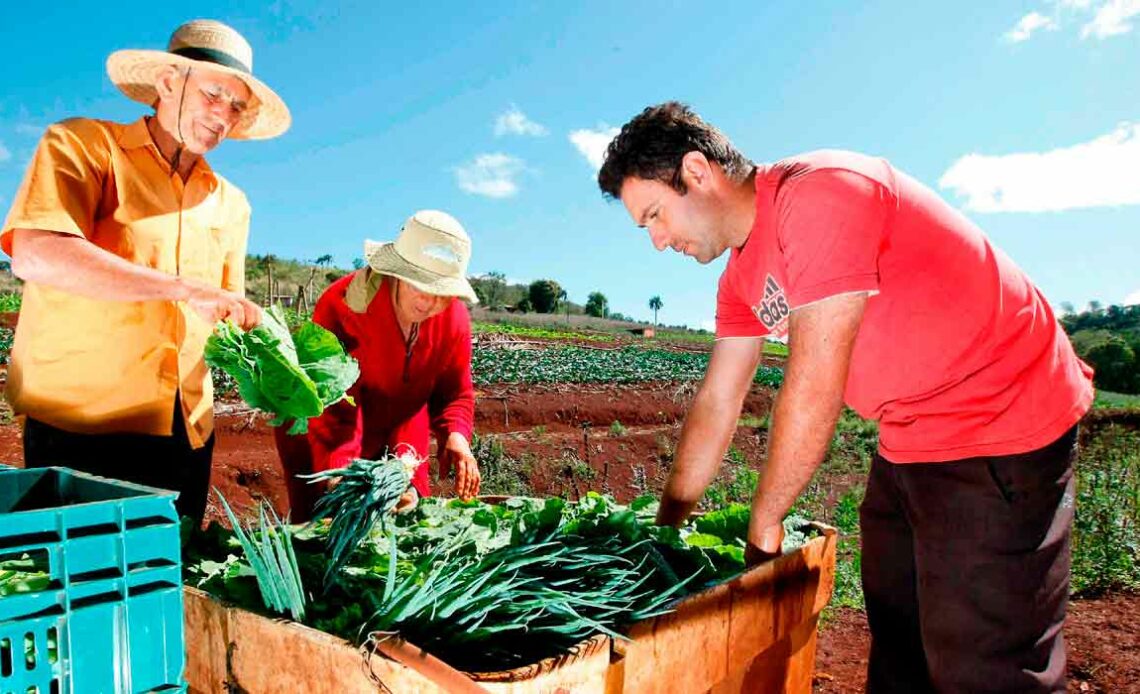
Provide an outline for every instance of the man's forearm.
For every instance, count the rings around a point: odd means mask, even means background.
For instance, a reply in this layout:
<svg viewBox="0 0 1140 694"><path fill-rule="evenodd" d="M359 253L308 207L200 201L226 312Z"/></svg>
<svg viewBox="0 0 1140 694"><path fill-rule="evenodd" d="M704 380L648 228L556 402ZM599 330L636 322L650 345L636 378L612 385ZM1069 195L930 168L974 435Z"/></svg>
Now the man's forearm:
<svg viewBox="0 0 1140 694"><path fill-rule="evenodd" d="M789 357L785 371L785 379L775 403L770 431L767 463L754 497L750 523L750 540L771 539L774 534L768 531L778 524L806 485L826 454L842 405L852 351L867 299L866 294L854 293L833 297L794 311L790 319Z"/></svg>
<svg viewBox="0 0 1140 694"><path fill-rule="evenodd" d="M91 243L83 238L46 231L17 229L13 233L13 272L23 280L41 284L89 298L116 301L187 300L191 297L191 286L183 278L132 263Z"/></svg>
<svg viewBox="0 0 1140 694"><path fill-rule="evenodd" d="M751 528L757 537L763 529L780 522L807 484L827 453L838 414L842 406L841 401L820 402L821 395L805 388L798 388L793 384L785 384L778 395L774 406L769 435L769 450L764 472L755 494L751 516Z"/></svg>

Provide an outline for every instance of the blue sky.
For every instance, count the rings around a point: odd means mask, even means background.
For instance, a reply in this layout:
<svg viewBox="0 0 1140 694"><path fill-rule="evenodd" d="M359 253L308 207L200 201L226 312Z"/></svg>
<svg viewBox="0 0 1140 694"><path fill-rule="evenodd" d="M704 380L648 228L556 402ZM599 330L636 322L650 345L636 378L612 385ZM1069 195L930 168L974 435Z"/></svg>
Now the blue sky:
<svg viewBox="0 0 1140 694"><path fill-rule="evenodd" d="M47 12L35 3L6 3L0 18L6 62L0 98L0 208L7 209L44 125L77 115L128 121L145 109L119 95L104 73L106 55L118 48L162 48L175 25L195 17L219 18L241 31L255 47L255 72L282 95L293 110L294 128L276 141L225 143L209 157L214 167L246 191L254 208L250 252L308 259L330 252L342 267L361 253L363 239L390 240L408 214L423 207L447 210L462 221L474 239L473 274L498 270L517 280L557 279L579 303L594 289L607 294L612 310L650 319L647 301L662 296L661 322L711 328L721 260L705 267L669 251L658 254L617 203L604 201L592 176L609 132L650 103L683 99L727 133L747 156L762 162L817 148L842 147L886 157L963 209L1030 274L1054 304L1140 302L1140 28L1140 0L1039 0L956 3L870 2L720 2L704 15L692 3L636 2L401 3L308 1L159 3L71 3L67 12Z"/></svg>

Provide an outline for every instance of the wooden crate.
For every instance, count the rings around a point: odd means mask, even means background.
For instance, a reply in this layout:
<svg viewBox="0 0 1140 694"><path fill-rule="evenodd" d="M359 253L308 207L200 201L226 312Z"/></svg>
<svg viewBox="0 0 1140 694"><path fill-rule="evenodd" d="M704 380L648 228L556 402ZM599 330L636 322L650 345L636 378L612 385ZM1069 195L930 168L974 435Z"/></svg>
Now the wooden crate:
<svg viewBox="0 0 1140 694"><path fill-rule="evenodd" d="M191 692L241 692L245 694L301 692L308 694L371 694L388 691L399 694L458 694L479 692L501 694L604 694L611 653L610 638L600 635L578 645L572 653L513 670L468 676L423 653L409 644L394 642L385 645L386 651L400 660L355 647L341 638L286 620L272 619L223 604L197 588L184 588L187 655L186 679Z"/></svg>
<svg viewBox="0 0 1140 694"><path fill-rule="evenodd" d="M819 613L829 600L834 582L836 530L822 526L823 534L794 552L762 565L729 582L685 599L669 614L633 625L629 641L615 641L600 635L579 645L574 653L515 670L466 676L405 643L391 653L396 659L358 649L342 639L293 622L272 619L224 605L198 589L185 587L187 678L191 692L239 692L248 693L302 691L312 694L360 694L390 691L399 694L490 692L505 694L663 694L810 693Z"/></svg>
<svg viewBox="0 0 1140 694"><path fill-rule="evenodd" d="M814 664L818 615L829 600L833 590L837 531L821 525L822 534L794 552L759 566L733 580L683 600L672 613L636 624L630 632L631 641L616 643L611 680L621 681L621 687L613 690L633 694L663 694L810 693Z"/></svg>

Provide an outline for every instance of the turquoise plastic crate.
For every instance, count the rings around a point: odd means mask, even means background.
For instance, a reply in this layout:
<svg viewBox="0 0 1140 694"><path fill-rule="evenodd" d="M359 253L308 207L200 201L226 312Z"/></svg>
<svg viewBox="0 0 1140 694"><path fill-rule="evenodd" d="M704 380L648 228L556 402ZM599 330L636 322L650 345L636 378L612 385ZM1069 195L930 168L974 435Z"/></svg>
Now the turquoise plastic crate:
<svg viewBox="0 0 1140 694"><path fill-rule="evenodd" d="M49 575L28 591L0 596L0 694L86 694L184 691L184 648L179 519L174 507L175 493L88 475L63 468L28 469L0 472L0 562L29 559Z"/></svg>

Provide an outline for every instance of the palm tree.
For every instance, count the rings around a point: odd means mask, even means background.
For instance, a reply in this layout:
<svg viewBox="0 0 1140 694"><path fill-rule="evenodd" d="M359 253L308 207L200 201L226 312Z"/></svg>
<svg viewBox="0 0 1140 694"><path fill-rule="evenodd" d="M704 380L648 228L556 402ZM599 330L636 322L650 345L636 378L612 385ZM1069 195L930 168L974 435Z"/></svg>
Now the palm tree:
<svg viewBox="0 0 1140 694"><path fill-rule="evenodd" d="M563 302L565 310L567 324L569 324L569 308L568 295L566 289L560 289L558 295L558 299Z"/></svg>
<svg viewBox="0 0 1140 694"><path fill-rule="evenodd" d="M314 302L313 295L313 285L315 277L319 267L326 267L332 263L332 257L329 253L318 257L313 261L313 265L310 269L310 274L306 286L306 297L307 301L310 305Z"/></svg>
<svg viewBox="0 0 1140 694"><path fill-rule="evenodd" d="M659 310L663 307L663 303L659 295L654 295L649 301L649 306L654 312L654 327L657 328L657 314Z"/></svg>

